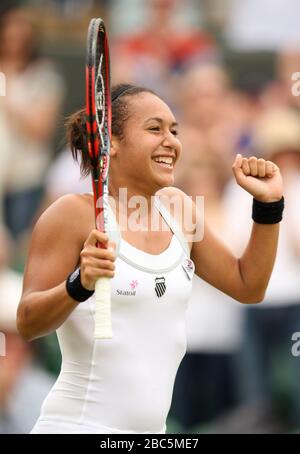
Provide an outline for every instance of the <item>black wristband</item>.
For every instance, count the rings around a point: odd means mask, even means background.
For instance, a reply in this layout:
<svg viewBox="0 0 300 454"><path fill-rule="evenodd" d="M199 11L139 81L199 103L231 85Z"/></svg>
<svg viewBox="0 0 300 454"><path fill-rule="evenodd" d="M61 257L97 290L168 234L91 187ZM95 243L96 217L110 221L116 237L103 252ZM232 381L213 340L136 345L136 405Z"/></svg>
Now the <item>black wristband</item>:
<svg viewBox="0 0 300 454"><path fill-rule="evenodd" d="M66 290L70 297L79 302L83 302L87 300L89 297L93 295L94 291L95 290L88 290L82 286L80 278L80 267L78 267L67 277L66 282Z"/></svg>
<svg viewBox="0 0 300 454"><path fill-rule="evenodd" d="M252 214L252 218L254 222L261 224L274 224L279 223L282 219L282 215L284 208L284 196L279 201L266 203L265 202L261 202L253 198Z"/></svg>

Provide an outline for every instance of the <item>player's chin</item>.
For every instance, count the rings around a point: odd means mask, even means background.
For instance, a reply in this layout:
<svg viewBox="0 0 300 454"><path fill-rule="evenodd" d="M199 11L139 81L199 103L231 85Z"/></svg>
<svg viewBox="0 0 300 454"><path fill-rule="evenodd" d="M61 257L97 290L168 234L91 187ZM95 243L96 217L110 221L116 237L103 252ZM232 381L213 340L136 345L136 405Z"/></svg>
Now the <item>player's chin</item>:
<svg viewBox="0 0 300 454"><path fill-rule="evenodd" d="M152 169L151 167L153 180L155 181L155 186L160 189L161 188L169 186L174 186L174 165L170 166L168 166L160 165L152 161Z"/></svg>
<svg viewBox="0 0 300 454"><path fill-rule="evenodd" d="M155 178L157 185L160 188L171 186L174 186L174 174L172 173L168 175L156 175L156 178Z"/></svg>

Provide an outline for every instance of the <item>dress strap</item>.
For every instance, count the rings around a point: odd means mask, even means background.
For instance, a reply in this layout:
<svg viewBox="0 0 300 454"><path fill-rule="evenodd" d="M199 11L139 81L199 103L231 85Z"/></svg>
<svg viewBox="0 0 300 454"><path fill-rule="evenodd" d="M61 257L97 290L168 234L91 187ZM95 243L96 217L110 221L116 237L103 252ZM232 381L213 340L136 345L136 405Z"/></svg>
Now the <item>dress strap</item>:
<svg viewBox="0 0 300 454"><path fill-rule="evenodd" d="M177 222L163 203L160 202L159 197L155 196L154 202L156 208L159 212L173 233L177 238L182 248L187 256L190 257L190 249L187 240L179 226ZM114 214L109 204L108 205L108 230L109 237L111 241L115 242L116 246L116 256L118 256L120 247L121 237L120 230L118 225Z"/></svg>
<svg viewBox="0 0 300 454"><path fill-rule="evenodd" d="M157 209L160 213L164 220L170 228L174 235L176 236L184 251L187 256L190 257L190 249L187 241L185 236L182 231L177 222L163 203L160 201L158 196L155 196L154 202Z"/></svg>

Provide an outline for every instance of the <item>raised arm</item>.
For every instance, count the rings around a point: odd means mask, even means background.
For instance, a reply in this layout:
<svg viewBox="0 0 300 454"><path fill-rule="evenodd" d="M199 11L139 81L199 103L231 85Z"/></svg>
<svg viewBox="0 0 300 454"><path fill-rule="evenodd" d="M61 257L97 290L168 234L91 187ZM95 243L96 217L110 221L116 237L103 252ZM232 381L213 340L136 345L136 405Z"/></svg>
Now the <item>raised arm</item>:
<svg viewBox="0 0 300 454"><path fill-rule="evenodd" d="M258 303L263 299L273 268L276 255L279 228L279 224L271 225L262 225L254 223L250 239L243 255L239 258L235 257L229 248L213 234L208 225L205 225L205 231L203 241L193 243L191 257L195 264L195 271L197 275L216 288L243 303Z"/></svg>
<svg viewBox="0 0 300 454"><path fill-rule="evenodd" d="M239 258L235 257L232 253L211 231L208 225L205 225L203 241L192 243L191 256L195 264L196 274L215 287L242 303L256 303L263 300L273 268L277 249L279 229L279 223L273 224L262 224L254 222L250 239L243 255ZM265 203L279 201L282 196L282 179L278 167L269 161L265 161L254 157L247 159L237 155L233 168L234 173L237 183L252 195L257 200Z"/></svg>

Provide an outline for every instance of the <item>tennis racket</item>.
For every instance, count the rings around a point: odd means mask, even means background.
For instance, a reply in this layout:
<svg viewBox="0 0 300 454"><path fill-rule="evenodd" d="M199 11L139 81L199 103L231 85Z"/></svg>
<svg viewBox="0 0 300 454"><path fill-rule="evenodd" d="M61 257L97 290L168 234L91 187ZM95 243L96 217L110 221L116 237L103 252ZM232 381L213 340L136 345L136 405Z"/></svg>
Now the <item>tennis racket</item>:
<svg viewBox="0 0 300 454"><path fill-rule="evenodd" d="M88 142L88 150L90 158L94 201L96 228L103 232L107 232L108 228L108 219L107 215L108 199L108 176L111 132L111 105L110 72L109 54L108 41L104 23L101 18L94 19L90 21L87 38L86 69L86 123ZM110 278L103 277L98 279L95 286L95 331L94 335L95 339L106 339L112 337L111 312ZM104 247L103 243L98 246Z"/></svg>

